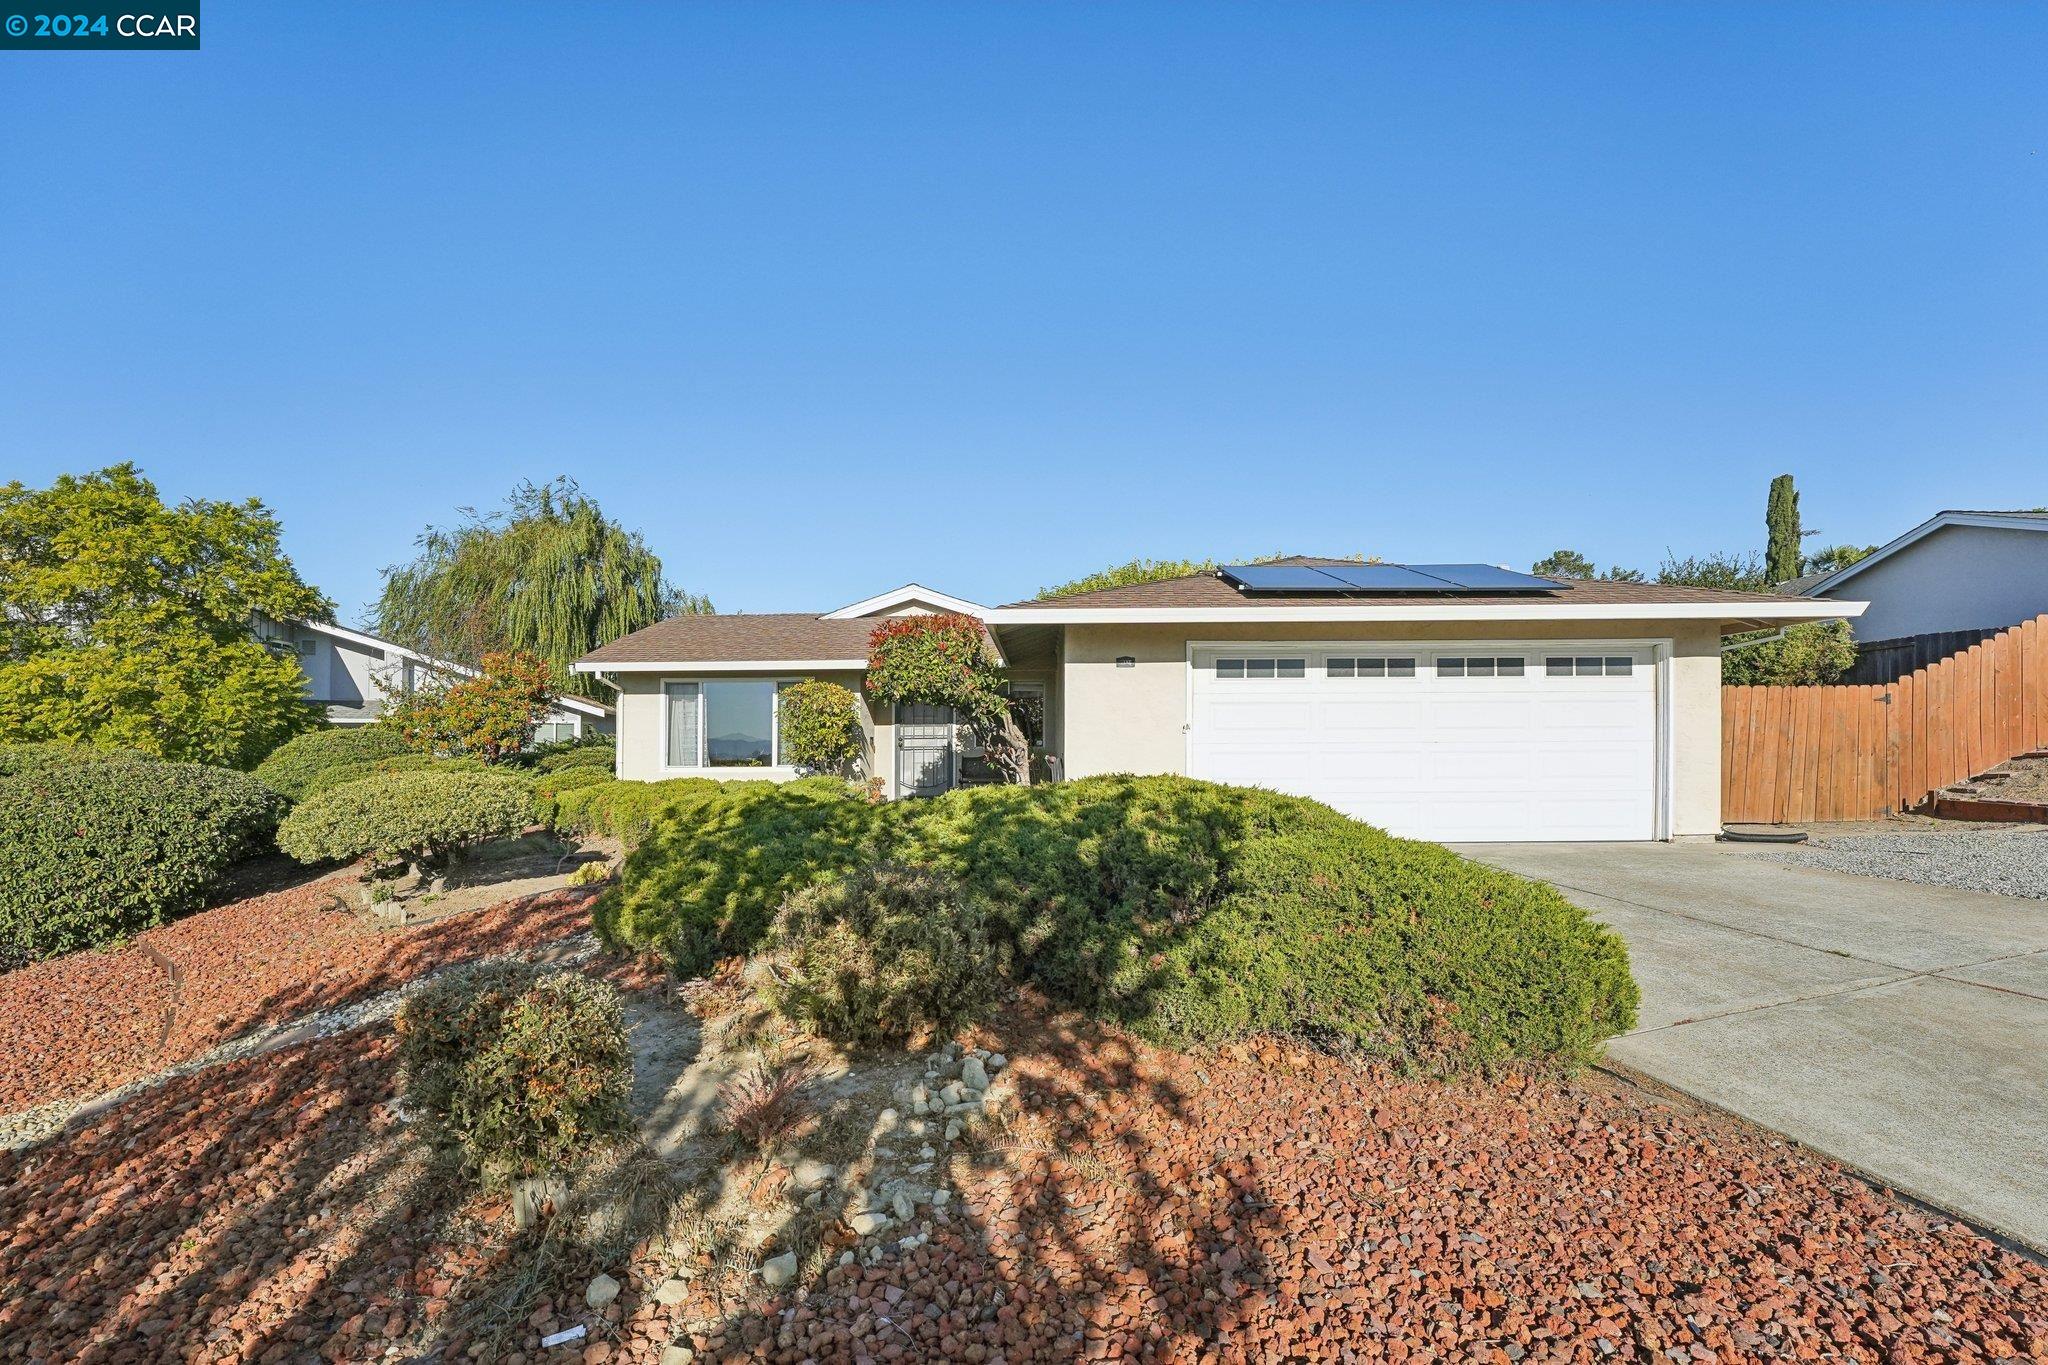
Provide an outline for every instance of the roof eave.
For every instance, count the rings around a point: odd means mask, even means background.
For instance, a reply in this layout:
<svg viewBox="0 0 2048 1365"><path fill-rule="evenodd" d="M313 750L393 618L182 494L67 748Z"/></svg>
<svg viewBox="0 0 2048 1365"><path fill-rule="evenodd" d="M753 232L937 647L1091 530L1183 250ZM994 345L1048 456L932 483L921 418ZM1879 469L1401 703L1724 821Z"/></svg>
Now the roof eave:
<svg viewBox="0 0 2048 1365"><path fill-rule="evenodd" d="M1065 608L997 609L986 618L990 625L1061 624L1178 624L1284 622L1377 622L1691 620L1796 622L1861 616L1868 603L1801 599L1750 602L1546 604L1350 604L1323 606L1246 606L1183 608Z"/></svg>
<svg viewBox="0 0 2048 1365"><path fill-rule="evenodd" d="M866 657L832 659L615 661L588 659L580 660L571 665L571 672L583 674L618 673L670 673L816 671L865 671L868 665Z"/></svg>

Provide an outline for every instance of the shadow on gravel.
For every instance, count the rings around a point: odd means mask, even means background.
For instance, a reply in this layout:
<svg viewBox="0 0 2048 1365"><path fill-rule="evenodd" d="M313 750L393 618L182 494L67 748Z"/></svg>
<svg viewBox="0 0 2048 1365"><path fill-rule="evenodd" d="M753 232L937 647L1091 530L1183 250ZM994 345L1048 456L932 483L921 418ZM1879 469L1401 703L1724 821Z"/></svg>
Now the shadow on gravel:
<svg viewBox="0 0 2048 1365"><path fill-rule="evenodd" d="M1205 1080L1197 1063L1183 1057L1178 1074L1163 1075L1120 1036L1069 1016L1047 1021L1026 1013L999 1037L982 1040L1012 1057L1021 1106L959 1144L949 1177L944 1163L927 1178L957 1191L943 1216L921 1207L916 1222L887 1229L880 1264L838 1265L839 1252L856 1244L843 1225L846 1192L834 1191L822 1210L792 1212L777 1240L798 1247L813 1229L825 1229L807 1262L809 1293L797 1317L785 1320L787 1301L758 1295L695 1338L702 1359L750 1358L769 1346L822 1360L878 1358L893 1344L909 1359L1070 1359L1096 1355L1111 1346L1196 1349L1228 1340L1239 1300L1273 1287L1257 1242L1273 1203L1243 1160L1245 1153L1220 1146L1205 1164L1188 1164L1157 1138L1161 1126L1181 1125ZM926 1245L903 1248L898 1239L928 1226Z"/></svg>

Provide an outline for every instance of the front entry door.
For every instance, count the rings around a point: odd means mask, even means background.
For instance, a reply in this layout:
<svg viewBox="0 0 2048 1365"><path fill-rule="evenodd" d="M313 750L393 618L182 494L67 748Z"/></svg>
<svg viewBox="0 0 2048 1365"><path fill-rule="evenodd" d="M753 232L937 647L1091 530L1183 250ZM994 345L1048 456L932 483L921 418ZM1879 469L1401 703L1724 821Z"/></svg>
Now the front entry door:
<svg viewBox="0 0 2048 1365"><path fill-rule="evenodd" d="M898 703L895 715L897 786L899 796L933 796L951 789L954 769L955 721L953 708L909 703Z"/></svg>

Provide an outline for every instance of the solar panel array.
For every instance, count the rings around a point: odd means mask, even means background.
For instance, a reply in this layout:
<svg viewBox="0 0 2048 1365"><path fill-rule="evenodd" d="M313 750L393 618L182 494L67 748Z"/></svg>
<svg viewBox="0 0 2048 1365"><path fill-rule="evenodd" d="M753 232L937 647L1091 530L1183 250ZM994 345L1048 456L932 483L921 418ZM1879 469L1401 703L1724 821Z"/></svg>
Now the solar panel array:
<svg viewBox="0 0 2048 1365"><path fill-rule="evenodd" d="M1560 585L1548 579L1482 564L1442 564L1410 565L1358 563L1315 567L1292 565L1228 565L1217 571L1225 581L1245 592L1296 595L1410 593L1471 594L1531 593L1553 591Z"/></svg>

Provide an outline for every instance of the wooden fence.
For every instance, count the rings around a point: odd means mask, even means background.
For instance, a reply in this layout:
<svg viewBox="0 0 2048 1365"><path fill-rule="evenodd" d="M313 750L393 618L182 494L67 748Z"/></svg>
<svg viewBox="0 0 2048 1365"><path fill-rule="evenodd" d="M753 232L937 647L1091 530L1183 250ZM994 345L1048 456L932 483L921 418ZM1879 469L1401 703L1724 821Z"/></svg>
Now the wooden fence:
<svg viewBox="0 0 2048 1365"><path fill-rule="evenodd" d="M2048 747L2048 617L2043 615L1885 685L1794 687L1735 686L1723 688L1723 821L1783 823L1868 819L1919 806L1935 791L1988 769L2018 754Z"/></svg>
<svg viewBox="0 0 2048 1365"><path fill-rule="evenodd" d="M1874 684L1889 685L1911 673L1947 658L2000 633L2003 628L1932 633L1900 638L1857 643L1858 661L1837 681L1851 685Z"/></svg>

